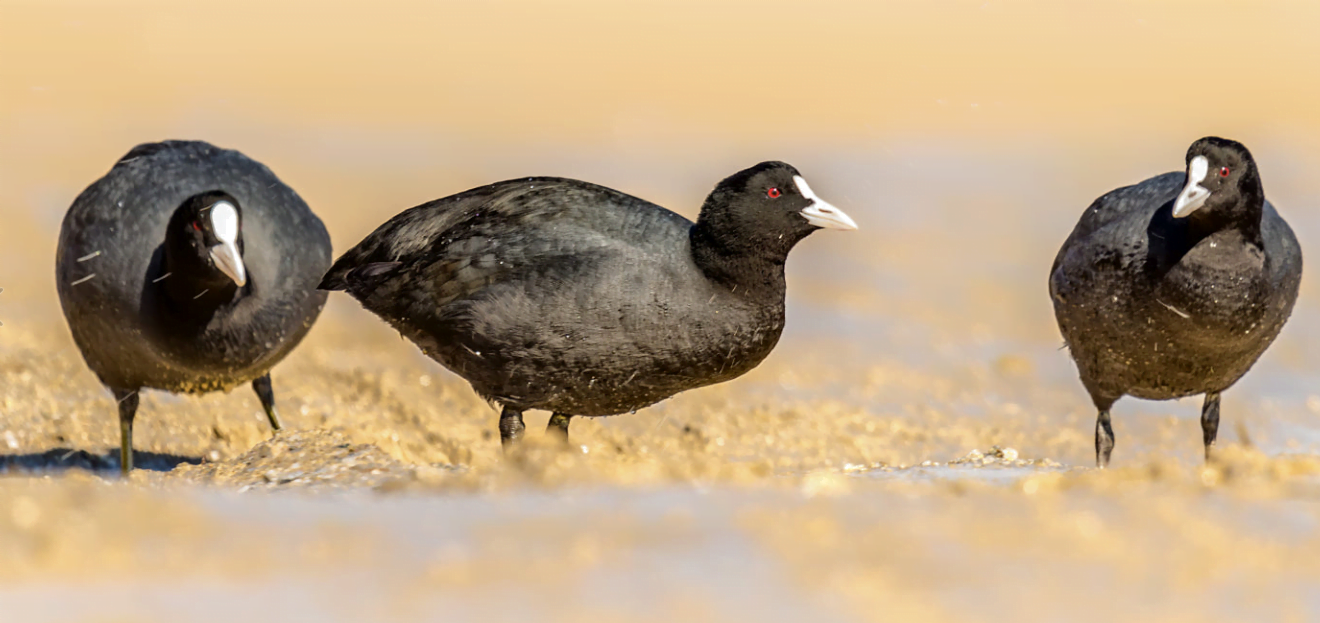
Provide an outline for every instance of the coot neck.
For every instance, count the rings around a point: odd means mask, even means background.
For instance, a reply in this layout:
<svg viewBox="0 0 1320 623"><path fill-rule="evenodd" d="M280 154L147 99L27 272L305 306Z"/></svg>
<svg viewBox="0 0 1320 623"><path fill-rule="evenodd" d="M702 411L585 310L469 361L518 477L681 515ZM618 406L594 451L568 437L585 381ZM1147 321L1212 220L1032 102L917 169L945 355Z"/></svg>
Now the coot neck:
<svg viewBox="0 0 1320 623"><path fill-rule="evenodd" d="M190 247L180 249L167 238L160 273L152 277L162 288L165 295L162 302L169 312L178 318L195 319L204 325L220 309L232 305L242 297L252 285L251 279L244 288L239 288L231 278L207 263Z"/></svg>
<svg viewBox="0 0 1320 623"><path fill-rule="evenodd" d="M705 220L700 220L690 229L690 246L694 261L708 279L723 286L735 294L748 297L782 301L786 291L784 267L789 251L802 238L790 235L753 237L729 235Z"/></svg>
<svg viewBox="0 0 1320 623"><path fill-rule="evenodd" d="M1242 180L1238 189L1240 195L1239 200L1228 206L1217 206L1213 209L1204 209L1194 212L1187 217L1188 232L1193 239L1200 240L1223 230L1234 230L1239 231L1245 241L1259 245L1263 244L1261 230L1264 202L1264 193L1259 177L1251 170L1246 178Z"/></svg>

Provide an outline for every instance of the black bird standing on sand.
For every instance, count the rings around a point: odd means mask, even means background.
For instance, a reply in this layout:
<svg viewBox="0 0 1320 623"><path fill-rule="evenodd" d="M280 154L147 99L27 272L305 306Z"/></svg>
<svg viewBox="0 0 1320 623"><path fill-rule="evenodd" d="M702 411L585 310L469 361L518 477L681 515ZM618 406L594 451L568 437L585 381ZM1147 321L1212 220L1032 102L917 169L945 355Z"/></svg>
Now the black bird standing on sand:
<svg viewBox="0 0 1320 623"><path fill-rule="evenodd" d="M57 255L57 286L65 317L86 362L117 399L121 429L121 466L125 474L132 469L132 428L141 387L185 393L205 393L251 383L274 429L280 429L269 371L301 341L321 311L327 295L314 287L332 259L328 232L302 199L263 165L237 152L194 141L167 141L136 146L107 173L79 195L64 218Z"/></svg>
<svg viewBox="0 0 1320 623"><path fill-rule="evenodd" d="M1302 255L1294 233L1266 199L1254 159L1243 144L1209 136L1194 142L1186 153L1186 173L1168 173L1111 192L1097 199L1087 210L1056 256L1049 283L1058 324L1098 412L1095 436L1097 465L1107 467L1114 444L1109 409L1123 395L1162 400L1204 393L1201 423L1207 461L1218 431L1220 395L1246 373L1279 334L1296 301L1302 269Z"/></svg>
<svg viewBox="0 0 1320 623"><path fill-rule="evenodd" d="M471 383L480 395L501 405L500 432L506 446L522 436L525 409L552 411L548 432L566 437L571 416L607 416L643 408L683 391L734 379L758 365L773 350L785 323L785 260L795 244L819 228L856 229L855 223L841 211L818 198L795 168L781 162L765 162L723 180L707 198L696 223L652 203L594 184L561 178L529 178L500 182L420 205L394 217L337 260L319 287L346 291L418 345L422 351Z"/></svg>

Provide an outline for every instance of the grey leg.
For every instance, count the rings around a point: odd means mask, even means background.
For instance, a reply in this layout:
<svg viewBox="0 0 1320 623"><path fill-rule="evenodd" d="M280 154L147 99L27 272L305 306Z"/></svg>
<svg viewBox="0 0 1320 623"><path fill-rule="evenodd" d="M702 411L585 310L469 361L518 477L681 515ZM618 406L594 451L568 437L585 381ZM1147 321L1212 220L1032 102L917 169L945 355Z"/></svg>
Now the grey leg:
<svg viewBox="0 0 1320 623"><path fill-rule="evenodd" d="M1204 399L1201 421L1205 453L1205 460L1209 463L1211 456L1211 449L1216 441L1219 423L1220 397L1219 392L1206 392Z"/></svg>
<svg viewBox="0 0 1320 623"><path fill-rule="evenodd" d="M1111 424L1110 412L1106 409L1099 411L1096 424L1095 435L1096 459L1097 467L1103 469L1108 466L1114 445L1115 439Z"/></svg>
<svg viewBox="0 0 1320 623"><path fill-rule="evenodd" d="M550 419L546 429L547 435L557 437L565 443L567 443L569 438L569 426L572 415L561 413L554 413Z"/></svg>
<svg viewBox="0 0 1320 623"><path fill-rule="evenodd" d="M139 390L111 389L118 405L121 434L121 471L126 477L133 468L133 456L132 443L134 418L139 405Z"/></svg>
<svg viewBox="0 0 1320 623"><path fill-rule="evenodd" d="M278 431L282 430L282 425L276 408L270 375L268 373L252 381L252 387L257 395L267 415L273 430Z"/></svg>
<svg viewBox="0 0 1320 623"><path fill-rule="evenodd" d="M499 425L502 444L505 449L512 447L522 436L525 429L521 412L504 405L500 418Z"/></svg>

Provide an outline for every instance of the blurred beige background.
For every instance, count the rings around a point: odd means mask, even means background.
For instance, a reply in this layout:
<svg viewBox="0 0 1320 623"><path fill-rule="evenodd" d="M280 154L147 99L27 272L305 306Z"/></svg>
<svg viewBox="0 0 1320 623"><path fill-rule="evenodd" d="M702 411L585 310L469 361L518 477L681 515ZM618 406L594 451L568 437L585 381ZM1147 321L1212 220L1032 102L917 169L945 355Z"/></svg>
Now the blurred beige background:
<svg viewBox="0 0 1320 623"><path fill-rule="evenodd" d="M976 142L1013 150L1039 142L1063 143L1099 165L1147 145L1168 145L1171 154L1205 133L1312 144L1320 137L1320 85L1313 72L1320 64L1319 7L1315 2L1138 1L664 1L338 2L334 1L228 2L2 0L0 14L0 199L7 214L53 209L52 203L89 182L135 142L188 135L251 151L287 177L323 211L360 213L366 204L396 206L458 190L435 179L484 184L494 172L461 156L471 150L516 161L529 147L707 160L784 152L787 145L864 149L903 140ZM457 152L442 170L410 170L410 151L448 148ZM658 180L635 180L662 198L690 197ZM697 193L731 169L711 169Z"/></svg>
<svg viewBox="0 0 1320 623"><path fill-rule="evenodd" d="M683 135L707 135L762 144L793 138L854 143L905 135L1012 138L1025 134L1112 143L1135 131L1176 139L1210 126L1232 134L1271 132L1315 136L1320 85L1306 71L1320 61L1320 44L1313 35L1319 9L1313 2L1147 1L904 1L874 2L691 1L639 2L580 1L410 2L237 1L225 2L6 0L0 4L0 56L3 60L2 109L7 137L20 141L57 120L61 134L113 140L122 134L171 132L200 115L295 127L344 124L380 132L436 132L488 141L551 140L590 144L625 144L631 139L682 141Z"/></svg>

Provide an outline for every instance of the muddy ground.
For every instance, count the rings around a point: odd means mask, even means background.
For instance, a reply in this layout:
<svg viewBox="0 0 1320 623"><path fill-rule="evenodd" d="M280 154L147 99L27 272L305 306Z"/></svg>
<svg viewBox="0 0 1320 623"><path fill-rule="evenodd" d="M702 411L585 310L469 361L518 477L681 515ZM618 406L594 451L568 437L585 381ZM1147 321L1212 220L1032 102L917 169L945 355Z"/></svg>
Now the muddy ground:
<svg viewBox="0 0 1320 623"><path fill-rule="evenodd" d="M1311 620L1320 610L1316 589L1320 571L1320 455L1247 447L1231 431L1217 463L1198 465L1196 404L1174 404L1181 416L1142 414L1121 421L1117 469L1090 470L1090 416L1076 391L1048 391L1025 359L969 365L955 381L878 364L865 371L871 393L927 396L895 410L871 409L819 396L775 396L777 388L824 383L829 369L777 358L743 381L688 394L639 414L573 423L571 448L548 443L534 430L517 453L500 452L493 409L382 328L339 334L332 319L275 376L288 430L272 437L255 397L245 390L196 398L148 393L138 419L139 470L126 480L118 478L114 403L93 381L63 337L24 338L22 330L6 324L3 459L7 475L0 482L0 602L29 621L314 620L877 620ZM990 403L983 397L1015 389L1040 404Z"/></svg>

